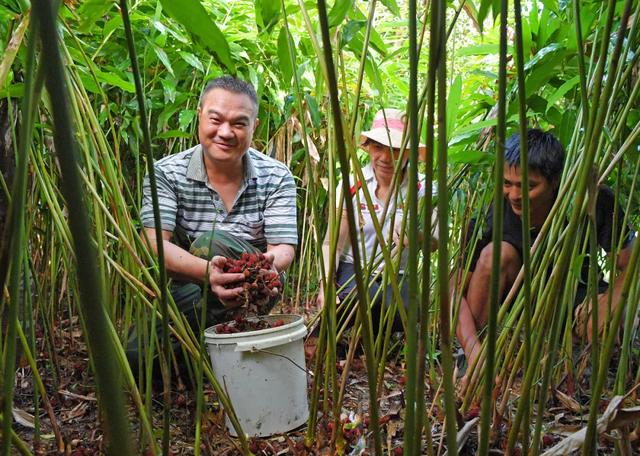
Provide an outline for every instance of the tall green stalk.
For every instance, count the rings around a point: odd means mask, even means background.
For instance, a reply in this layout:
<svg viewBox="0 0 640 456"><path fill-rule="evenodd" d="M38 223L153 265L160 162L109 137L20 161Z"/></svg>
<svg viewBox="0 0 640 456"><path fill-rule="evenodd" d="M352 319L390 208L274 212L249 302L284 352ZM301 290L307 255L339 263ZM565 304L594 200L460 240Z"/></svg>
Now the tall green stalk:
<svg viewBox="0 0 640 456"><path fill-rule="evenodd" d="M14 180L10 207L8 228L9 232L8 252L11 259L9 286L8 323L2 363L0 365L3 369L3 416L8 418L3 421L2 436L9 436L11 432L15 369L18 319L18 311L21 299L20 284L23 271L23 255L27 245L25 241L25 206L26 198L28 157L33 128L33 113L35 109L33 99L36 40L37 20L32 20L29 30L29 35L25 73L25 91L22 101L22 123L17 153L16 174ZM1 455L9 455L12 438L4 438L0 449ZM24 288L24 294L29 293L30 289ZM0 298L0 303L5 299Z"/></svg>
<svg viewBox="0 0 640 456"><path fill-rule="evenodd" d="M406 330L406 361L407 369L405 428L404 455L418 454L420 450L420 442L422 417L416 415L416 402L424 399L416 397L417 383L425 381L418 378L417 342L419 337L417 323L419 319L418 282L418 240L416 235L418 230L417 205L417 187L418 143L419 139L418 122L417 89L417 66L418 62L417 47L417 13L416 0L409 0L409 95L408 102L409 150L408 187L409 249L407 264L408 286L408 322Z"/></svg>
<svg viewBox="0 0 640 456"><path fill-rule="evenodd" d="M482 405L479 454L487 454L489 449L490 431L490 425L493 413L492 395L494 382L497 319L501 298L499 291L499 279L501 259L501 247L503 231L503 215L504 211L503 196L503 190L504 146L506 138L506 70L507 44L507 0L501 0L500 21L499 67L498 76L498 109L496 133L496 152L494 170L494 184L492 250L492 269L490 289L489 308L486 341L486 360L484 371L485 384Z"/></svg>
<svg viewBox="0 0 640 456"><path fill-rule="evenodd" d="M448 454L457 454L457 429L455 397L455 390L453 380L453 358L451 338L451 317L449 287L449 256L448 252L449 232L448 216L449 212L449 190L447 184L447 149L448 145L446 120L447 114L447 81L446 64L447 60L446 43L446 11L447 1L439 0L437 13L438 57L438 64L436 72L437 80L437 90L438 156L437 160L438 174L438 215L439 219L438 256L438 291L440 302L440 327L441 355L443 370L444 396L446 416L447 446Z"/></svg>
<svg viewBox="0 0 640 456"><path fill-rule="evenodd" d="M97 388L100 399L100 406L105 416L105 434L107 438L109 454L126 455L131 454L128 420L124 405L119 368L113 355L115 349L109 333L109 324L106 313L107 301L96 261L98 255L91 237L92 232L79 173L77 150L68 108L68 94L64 73L64 68L59 49L58 38L56 27L56 13L53 9L51 3L44 0L36 0L33 9L38 19L43 52L42 57L42 64L48 67L46 84L51 100L55 128L54 141L62 173L62 188L69 212L69 223L73 237L81 309L86 318L87 331L86 336L91 357L94 361Z"/></svg>
<svg viewBox="0 0 640 456"><path fill-rule="evenodd" d="M163 431L162 448L165 455L169 454L170 437L171 377L170 367L171 361L171 346L169 338L169 327L168 323L169 317L167 301L167 281L164 254L162 228L153 157L151 146L151 142L144 100L144 95L137 60L137 55L128 12L127 0L121 0L120 4L134 80L136 89L136 95L140 118L140 125L143 135L143 145L147 163L147 170L151 192L154 219L160 283L160 303L162 319L162 339L161 343L163 360L160 364L163 381Z"/></svg>
<svg viewBox="0 0 640 456"><path fill-rule="evenodd" d="M514 0L515 37L518 96L519 119L521 188L522 194L522 234L523 244L522 255L524 279L523 299L524 315L524 336L525 356L524 367L525 371L531 360L531 258L530 249L531 241L530 224L528 162L528 149L527 132L528 128L526 114L527 109L526 100L526 90L524 70L524 58L522 28L521 5L520 0ZM530 409L529 404L525 404L525 413L526 418L523 422L523 448L527 449L529 445L529 435Z"/></svg>
<svg viewBox="0 0 640 456"><path fill-rule="evenodd" d="M382 449L379 429L377 396L376 389L376 365L374 359L373 337L367 305L367 292L362 274L362 267L358 245L355 214L353 202L350 198L344 198L348 218L349 232L354 262L356 285L358 292L358 305L363 331L363 342L366 358L370 402L369 407L370 424L374 442L375 454L382 454ZM323 45L323 50L326 69L326 76L330 97L331 107L334 123L337 150L340 160L344 195L349 195L349 162L345 145L345 136L343 126L343 122L338 95L335 68L333 60L325 0L317 0L318 9Z"/></svg>

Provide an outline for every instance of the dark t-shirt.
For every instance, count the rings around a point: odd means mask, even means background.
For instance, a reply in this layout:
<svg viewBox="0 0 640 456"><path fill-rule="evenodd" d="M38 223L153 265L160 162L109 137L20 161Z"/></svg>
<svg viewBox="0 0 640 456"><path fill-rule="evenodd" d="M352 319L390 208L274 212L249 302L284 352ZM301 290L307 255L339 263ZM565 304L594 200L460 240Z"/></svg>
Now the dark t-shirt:
<svg viewBox="0 0 640 456"><path fill-rule="evenodd" d="M604 186L599 189L596 205L596 232L598 244L608 253L612 248L614 207L615 199L614 192L608 187ZM512 245L518 252L521 259L523 250L522 225L520 216L514 213L506 198L504 204L503 241ZM481 236L478 240L472 254L470 270L474 270L482 249L492 242L493 216L493 203L487 212L485 226ZM618 207L617 216L617 226L620 233L625 237L622 246L626 247L633 238L634 234L627 226L623 226L624 212ZM467 236L466 245L470 247L470 241L474 231L476 219L471 219ZM588 277L589 261L583 261L581 279L585 284ZM536 229L531 229L531 242L533 243L540 231ZM585 231L580 238L582 243L587 235ZM617 235L616 240L621 237Z"/></svg>

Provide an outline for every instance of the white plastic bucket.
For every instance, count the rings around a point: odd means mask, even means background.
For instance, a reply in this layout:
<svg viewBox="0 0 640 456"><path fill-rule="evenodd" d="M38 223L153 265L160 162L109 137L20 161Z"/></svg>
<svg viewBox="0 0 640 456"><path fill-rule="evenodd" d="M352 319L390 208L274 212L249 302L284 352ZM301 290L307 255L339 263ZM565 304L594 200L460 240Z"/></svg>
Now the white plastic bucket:
<svg viewBox="0 0 640 456"><path fill-rule="evenodd" d="M268 315L260 318L272 323L278 320L284 320L285 324L278 327L255 331L230 334L216 334L215 326L205 330L205 339L211 359L214 374L223 389L227 391L237 417L246 435L261 437L290 431L305 423L308 419L307 382L303 342L307 330L302 317L297 315ZM226 426L232 436L238 436L227 416Z"/></svg>

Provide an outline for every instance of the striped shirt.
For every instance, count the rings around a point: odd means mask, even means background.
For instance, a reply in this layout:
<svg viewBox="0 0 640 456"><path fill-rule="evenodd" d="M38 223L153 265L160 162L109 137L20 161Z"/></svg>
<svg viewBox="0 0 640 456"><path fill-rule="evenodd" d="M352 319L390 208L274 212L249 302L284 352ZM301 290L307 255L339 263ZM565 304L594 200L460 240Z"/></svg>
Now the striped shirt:
<svg viewBox="0 0 640 456"><path fill-rule="evenodd" d="M198 145L188 150L165 157L155 163L155 169L161 220L163 230L185 234L191 241L212 229L220 230L247 241L264 252L268 244L297 244L296 189L292 174L284 164L251 148L243 155L244 179L231 209L227 211L221 197L209 183L204 163L202 147ZM144 180L141 218L144 227L155 227L149 179L147 175Z"/></svg>
<svg viewBox="0 0 640 456"><path fill-rule="evenodd" d="M394 225L400 227L405 209L404 203L408 197L408 176L406 172L399 188L399 193L392 197L390 202L391 206L389 210L385 211L385 202L376 196L378 184L373 167L370 163L362 168L364 182L357 181L354 177L350 176L351 196L359 223L357 234L362 266L367 267L375 253L374 263L382 260L382 255L373 222L374 213L378 220L386 243L393 243L393 228L391 224L393 218ZM350 242L348 239L339 259L341 263L354 263L353 250ZM425 196L425 189L423 183L425 176L419 173L418 178L417 196L418 200ZM402 247L402 254L399 272L403 272L408 260L408 249ZM336 191L338 207L342 199L342 184L340 183ZM371 212L365 198L365 185L371 198L373 212ZM384 260L376 268L380 271L384 266ZM433 195L437 195L435 183L432 189ZM432 216L432 222L436 221Z"/></svg>

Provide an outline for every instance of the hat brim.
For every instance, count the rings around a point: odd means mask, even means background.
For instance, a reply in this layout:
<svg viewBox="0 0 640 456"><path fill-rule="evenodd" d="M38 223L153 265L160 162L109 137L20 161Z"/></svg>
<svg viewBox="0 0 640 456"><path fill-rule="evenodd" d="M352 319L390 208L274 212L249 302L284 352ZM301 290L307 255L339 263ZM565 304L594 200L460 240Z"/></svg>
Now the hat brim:
<svg viewBox="0 0 640 456"><path fill-rule="evenodd" d="M370 139L391 148L400 149L402 145L402 133L396 130L377 129L361 132L360 142L360 146L363 146L366 141ZM418 143L420 158L423 159L426 152L426 147L423 143Z"/></svg>

